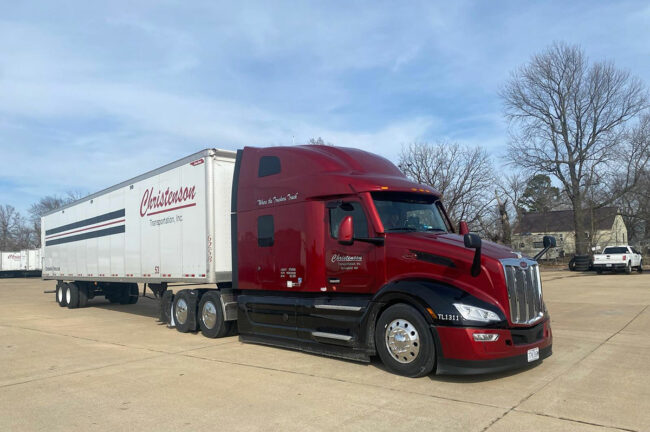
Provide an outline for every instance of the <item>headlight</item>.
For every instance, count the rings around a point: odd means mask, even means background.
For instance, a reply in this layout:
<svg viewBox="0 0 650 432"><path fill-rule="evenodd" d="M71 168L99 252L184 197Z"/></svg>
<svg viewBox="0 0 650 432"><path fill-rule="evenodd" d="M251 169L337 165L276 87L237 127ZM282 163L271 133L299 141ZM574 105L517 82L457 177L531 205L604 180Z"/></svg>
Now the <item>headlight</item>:
<svg viewBox="0 0 650 432"><path fill-rule="evenodd" d="M497 314L491 311L481 308L458 303L455 303L454 306L465 320L472 321L488 322L495 321L502 321Z"/></svg>

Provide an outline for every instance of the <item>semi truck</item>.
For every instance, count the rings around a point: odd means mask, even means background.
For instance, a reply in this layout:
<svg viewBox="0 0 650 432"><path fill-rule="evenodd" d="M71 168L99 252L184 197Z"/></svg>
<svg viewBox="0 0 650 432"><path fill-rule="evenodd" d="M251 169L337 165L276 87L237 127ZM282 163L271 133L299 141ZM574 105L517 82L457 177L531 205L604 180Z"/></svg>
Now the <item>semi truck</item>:
<svg viewBox="0 0 650 432"><path fill-rule="evenodd" d="M141 284L160 300L161 319L182 332L199 332L212 339L238 333L240 340L367 362L376 355L394 373L411 377L438 374L471 374L493 372L537 364L552 354L552 334L549 314L544 302L537 256L530 258L470 233L465 222L453 227L438 191L410 180L387 159L358 149L312 145L284 147L244 148L235 152L209 148L94 194L44 215L42 219L43 279L56 280L56 302L71 309L87 306L89 298L103 296L112 303L131 304L138 302ZM555 245L553 237L547 237L542 253Z"/></svg>

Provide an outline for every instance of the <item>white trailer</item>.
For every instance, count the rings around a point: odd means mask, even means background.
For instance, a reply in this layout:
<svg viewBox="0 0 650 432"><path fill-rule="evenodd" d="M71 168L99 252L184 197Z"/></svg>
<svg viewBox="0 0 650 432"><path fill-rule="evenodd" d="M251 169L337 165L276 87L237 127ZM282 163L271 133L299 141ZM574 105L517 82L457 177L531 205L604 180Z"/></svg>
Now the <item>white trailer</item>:
<svg viewBox="0 0 650 432"><path fill-rule="evenodd" d="M79 200L47 214L42 219L43 279L102 282L134 286L139 282L165 284L169 282L210 283L230 282L232 278L230 221L231 209L231 192L236 152L209 148Z"/></svg>
<svg viewBox="0 0 650 432"><path fill-rule="evenodd" d="M21 261L20 266L21 270L28 271L38 271L42 269L41 254L41 249L31 249L27 250L20 250L20 259Z"/></svg>
<svg viewBox="0 0 650 432"><path fill-rule="evenodd" d="M0 252L0 270L4 272L12 272L16 271L21 270L21 255L20 251L16 252Z"/></svg>

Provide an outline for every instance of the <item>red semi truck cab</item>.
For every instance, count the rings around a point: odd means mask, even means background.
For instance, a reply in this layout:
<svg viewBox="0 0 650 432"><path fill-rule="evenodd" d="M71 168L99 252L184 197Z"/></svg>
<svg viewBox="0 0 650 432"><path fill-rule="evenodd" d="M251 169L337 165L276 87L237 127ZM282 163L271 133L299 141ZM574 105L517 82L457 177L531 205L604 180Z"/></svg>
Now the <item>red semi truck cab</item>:
<svg viewBox="0 0 650 432"><path fill-rule="evenodd" d="M455 233L437 191L409 180L391 162L379 156L356 149L325 146L246 148L238 152L233 182L232 207L233 289L237 296L237 320L241 340L293 348L315 353L367 361L377 353L390 370L408 376L422 376L431 372L455 374L493 372L535 364L552 353L552 336L549 317L543 299L538 263L497 244L480 240L476 235Z"/></svg>

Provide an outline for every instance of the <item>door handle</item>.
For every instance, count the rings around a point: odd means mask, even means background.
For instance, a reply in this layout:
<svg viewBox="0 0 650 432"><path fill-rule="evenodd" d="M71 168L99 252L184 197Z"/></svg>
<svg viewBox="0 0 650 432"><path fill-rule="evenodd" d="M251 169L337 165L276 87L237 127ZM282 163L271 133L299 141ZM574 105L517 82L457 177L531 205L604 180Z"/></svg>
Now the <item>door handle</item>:
<svg viewBox="0 0 650 432"><path fill-rule="evenodd" d="M329 278L328 281L331 284L340 284L340 279L336 278Z"/></svg>

